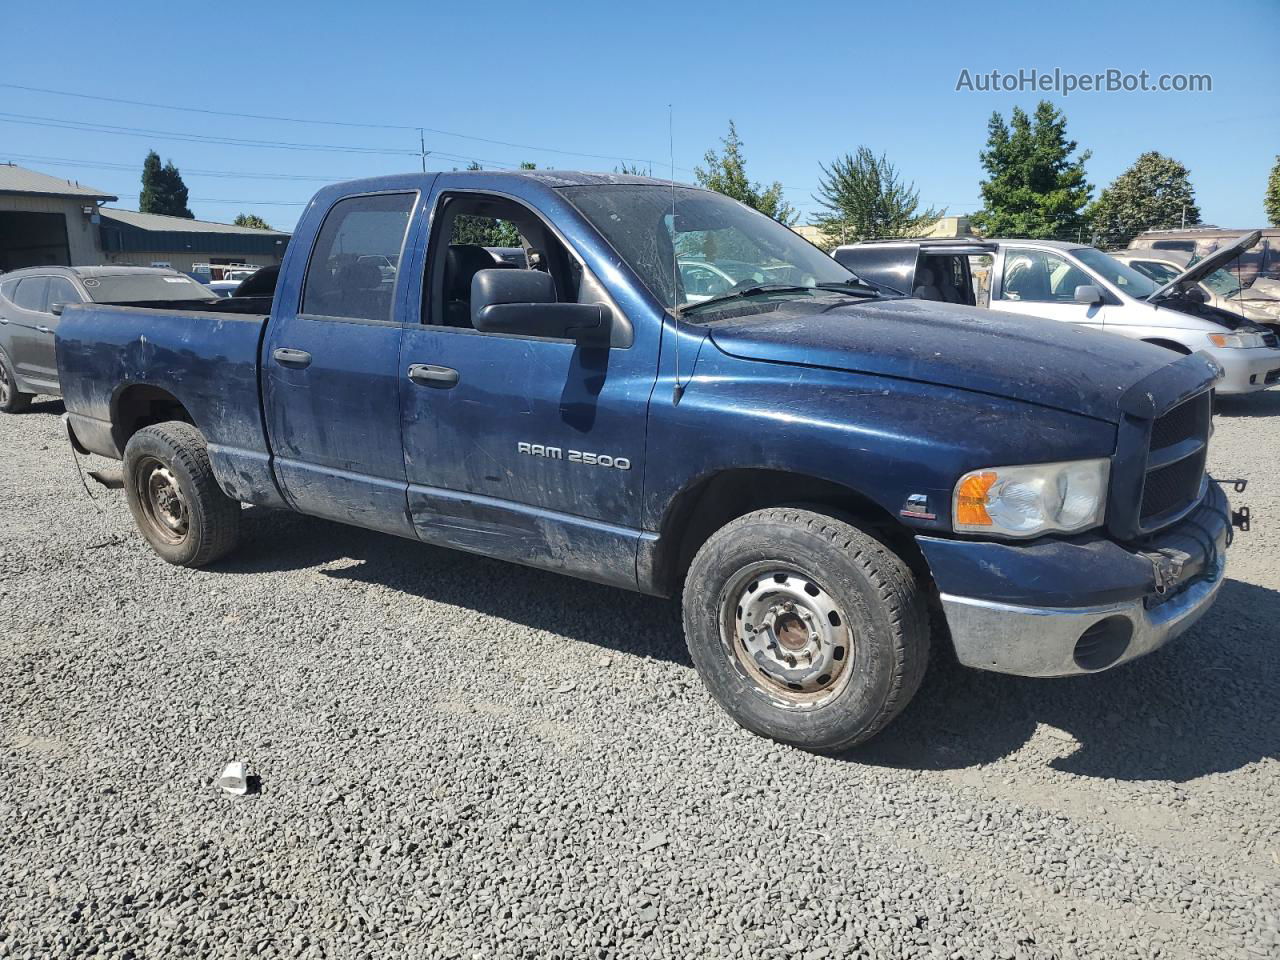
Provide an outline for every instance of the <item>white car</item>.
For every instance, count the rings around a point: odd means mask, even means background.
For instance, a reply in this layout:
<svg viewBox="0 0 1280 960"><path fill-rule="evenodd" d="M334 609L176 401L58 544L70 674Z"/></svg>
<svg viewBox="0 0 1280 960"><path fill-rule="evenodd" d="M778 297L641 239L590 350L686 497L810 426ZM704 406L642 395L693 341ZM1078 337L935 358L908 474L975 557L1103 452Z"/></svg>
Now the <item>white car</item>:
<svg viewBox="0 0 1280 960"><path fill-rule="evenodd" d="M1280 383L1280 351L1276 333L1184 294L1182 288L1217 270L1251 245L1252 234L1221 248L1163 286L1096 248L1068 242L1040 240L996 240L990 309L1075 323L1164 346L1181 353L1206 352L1224 369L1216 391L1221 394L1250 393Z"/></svg>

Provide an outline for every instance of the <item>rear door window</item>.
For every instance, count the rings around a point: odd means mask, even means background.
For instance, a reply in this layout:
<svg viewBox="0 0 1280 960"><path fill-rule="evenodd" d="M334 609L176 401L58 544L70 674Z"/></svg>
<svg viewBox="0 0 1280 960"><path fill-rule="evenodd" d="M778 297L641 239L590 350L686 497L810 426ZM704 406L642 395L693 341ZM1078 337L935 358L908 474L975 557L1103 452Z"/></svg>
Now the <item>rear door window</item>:
<svg viewBox="0 0 1280 960"><path fill-rule="evenodd" d="M392 322L397 268L416 196L413 192L351 197L336 202L327 215L316 240L305 280L300 312L308 315Z"/></svg>
<svg viewBox="0 0 1280 960"><path fill-rule="evenodd" d="M19 307L25 310L44 313L46 309L49 277L26 277L19 282L13 302Z"/></svg>

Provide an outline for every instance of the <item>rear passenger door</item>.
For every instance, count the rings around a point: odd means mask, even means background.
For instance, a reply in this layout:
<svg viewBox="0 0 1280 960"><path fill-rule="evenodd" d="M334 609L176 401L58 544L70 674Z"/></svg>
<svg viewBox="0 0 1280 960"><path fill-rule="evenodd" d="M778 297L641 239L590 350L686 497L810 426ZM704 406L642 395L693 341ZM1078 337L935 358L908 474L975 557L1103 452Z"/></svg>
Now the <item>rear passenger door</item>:
<svg viewBox="0 0 1280 960"><path fill-rule="evenodd" d="M345 197L333 204L319 229L300 290L278 294L262 354L264 401L274 469L286 499L301 512L407 536L415 536L406 511L406 478L401 437L398 370L406 278L379 268L377 257L399 264L418 194L413 191L393 191Z"/></svg>
<svg viewBox="0 0 1280 960"><path fill-rule="evenodd" d="M7 311L10 328L11 360L19 377L28 382L49 383L56 380L56 370L51 362L52 328L49 323L51 318L46 313L50 276L27 276L19 280L12 296L12 307Z"/></svg>

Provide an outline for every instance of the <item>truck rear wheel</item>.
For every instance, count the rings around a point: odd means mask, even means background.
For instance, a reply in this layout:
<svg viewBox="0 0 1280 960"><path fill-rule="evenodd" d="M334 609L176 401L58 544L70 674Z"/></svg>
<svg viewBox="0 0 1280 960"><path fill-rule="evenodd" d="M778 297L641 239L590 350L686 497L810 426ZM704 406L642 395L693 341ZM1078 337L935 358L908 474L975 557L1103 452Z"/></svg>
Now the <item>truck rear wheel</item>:
<svg viewBox="0 0 1280 960"><path fill-rule="evenodd" d="M739 518L715 533L696 554L686 578L683 603L686 636L692 659L710 693L731 716L750 731L790 745L821 752L843 751L876 735L908 704L924 676L929 646L928 613L919 584L905 563L884 545L845 520L799 507L768 508Z"/></svg>
<svg viewBox="0 0 1280 960"><path fill-rule="evenodd" d="M33 398L32 394L23 393L18 390L16 378L4 353L0 350L0 412L9 413L18 413L27 409Z"/></svg>
<svg viewBox="0 0 1280 960"><path fill-rule="evenodd" d="M184 422L172 421L142 428L129 439L124 454L124 478L128 505L140 532L157 554L171 564L198 568L221 558L233 549L239 537L240 504L225 495L218 485L211 466L205 440L197 428Z"/></svg>

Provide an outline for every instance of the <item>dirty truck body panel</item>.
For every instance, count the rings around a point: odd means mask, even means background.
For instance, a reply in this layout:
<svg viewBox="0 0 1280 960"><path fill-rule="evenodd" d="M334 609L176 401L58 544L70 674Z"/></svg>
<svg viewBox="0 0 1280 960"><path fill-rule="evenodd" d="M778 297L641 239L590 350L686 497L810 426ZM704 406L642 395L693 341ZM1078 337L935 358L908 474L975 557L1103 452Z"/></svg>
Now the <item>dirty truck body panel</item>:
<svg viewBox="0 0 1280 960"><path fill-rule="evenodd" d="M538 172L526 174L454 173L386 177L327 187L310 204L284 259L270 314L77 307L65 312L57 356L74 441L96 453L120 458L131 430L158 419L189 419L206 438L218 484L233 499L300 512L656 594L676 594L702 517L730 520L721 495L752 509L817 496L912 545L941 599L960 659L975 667L1036 675L1088 672L1154 649L1204 612L1220 585L1227 524L1226 500L1203 472L1213 363L1084 330L954 305L811 289L673 311L579 201L583 191L669 187L640 178ZM1108 463L1105 517L1089 530L1021 539L956 531L955 494L961 476L988 468L1093 460ZM446 232L457 216L509 218L520 228L530 268L501 270ZM483 318L512 310L559 316L547 303L574 305L587 328L598 313L611 319L604 336L511 334ZM1128 630L1127 653L1106 662L1075 657L1076 641L1094 628L1106 643ZM482 301L507 272L531 289L556 287L552 301ZM1181 580L1156 584L1160 548L1180 551Z"/></svg>

